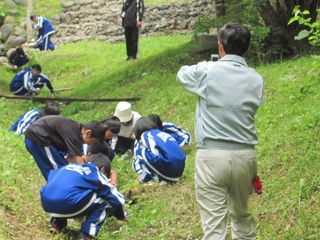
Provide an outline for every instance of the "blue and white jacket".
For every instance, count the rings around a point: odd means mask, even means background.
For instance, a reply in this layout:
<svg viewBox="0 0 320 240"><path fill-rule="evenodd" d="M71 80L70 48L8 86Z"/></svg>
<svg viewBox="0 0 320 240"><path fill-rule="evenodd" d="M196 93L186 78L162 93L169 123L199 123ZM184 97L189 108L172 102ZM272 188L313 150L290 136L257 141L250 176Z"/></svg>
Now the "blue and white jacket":
<svg viewBox="0 0 320 240"><path fill-rule="evenodd" d="M34 26L33 24L33 28L37 30L38 31L37 38L36 42L29 46L31 47L39 45L45 38L55 33L55 30L54 30L52 25L50 21L46 18L41 16L38 16L38 21Z"/></svg>
<svg viewBox="0 0 320 240"><path fill-rule="evenodd" d="M167 181L173 182L177 182L182 175L185 167L185 161L186 157L184 153L181 149L176 140L167 133L164 132L157 129L153 129L143 133L140 140L135 142L134 151L134 155L135 161L139 161L144 163L150 172L158 175Z"/></svg>
<svg viewBox="0 0 320 240"><path fill-rule="evenodd" d="M35 76L32 75L32 67L21 70L15 77L14 77L10 84L10 91L12 94L19 95L32 95L36 93L36 88L42 88L46 85L52 94L53 92L53 88L50 81L47 76L41 73L39 75Z"/></svg>
<svg viewBox="0 0 320 240"><path fill-rule="evenodd" d="M163 122L163 131L169 133L177 142L181 148L185 146L190 145L191 141L191 137L190 133L184 130L180 127L172 123L167 122Z"/></svg>
<svg viewBox="0 0 320 240"><path fill-rule="evenodd" d="M123 195L117 191L116 187L111 184L105 175L101 173L95 165L90 163L81 165L79 164L72 163L57 170L51 170L48 179L47 183L40 191L42 205L45 211L49 213L53 217L70 218L79 216L94 203L101 202L105 202L108 207L108 213L118 219L124 219L125 215L123 206L125 201Z"/></svg>
<svg viewBox="0 0 320 240"><path fill-rule="evenodd" d="M41 117L41 110L39 110L35 109L37 110L32 110L25 113L20 116L19 117L17 121L10 127L9 131L12 131L19 135L23 135L24 133L30 125Z"/></svg>

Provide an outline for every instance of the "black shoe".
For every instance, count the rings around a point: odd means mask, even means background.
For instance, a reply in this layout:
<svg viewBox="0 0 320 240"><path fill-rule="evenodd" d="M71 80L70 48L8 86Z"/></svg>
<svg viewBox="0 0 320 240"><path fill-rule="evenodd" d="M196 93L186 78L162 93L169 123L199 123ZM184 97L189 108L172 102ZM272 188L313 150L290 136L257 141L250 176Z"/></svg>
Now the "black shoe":
<svg viewBox="0 0 320 240"><path fill-rule="evenodd" d="M137 58L133 56L128 56L127 61L135 60Z"/></svg>
<svg viewBox="0 0 320 240"><path fill-rule="evenodd" d="M52 217L50 220L50 225L51 225L50 229L50 233L55 234L61 233L66 227L67 225L67 219L63 218L58 218Z"/></svg>

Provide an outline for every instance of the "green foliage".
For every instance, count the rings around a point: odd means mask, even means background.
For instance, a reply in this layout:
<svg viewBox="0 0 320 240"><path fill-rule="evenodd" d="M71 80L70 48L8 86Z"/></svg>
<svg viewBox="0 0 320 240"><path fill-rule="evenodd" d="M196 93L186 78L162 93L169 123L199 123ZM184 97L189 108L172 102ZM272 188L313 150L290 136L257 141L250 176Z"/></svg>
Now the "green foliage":
<svg viewBox="0 0 320 240"><path fill-rule="evenodd" d="M264 194L250 199L250 207L258 224L258 239L318 239L320 226L320 198L319 151L320 117L319 113L320 87L319 79L320 69L319 56L309 56L293 60L261 66L256 70L265 78L264 102L256 118L260 144L257 147L260 176L264 184ZM49 75L55 88L76 87L71 92L59 92L58 96L97 97L122 97L141 96L143 100L133 104L133 108L143 114L158 113L165 120L174 122L193 133L195 108L197 97L188 93L175 82L176 73L182 65L196 63L201 59L195 58L198 49L190 43L191 36L176 35L141 39L139 60L132 62L125 62L125 43L111 44L95 41L80 42L58 46L57 51L44 53L30 52L35 62L41 63L44 73ZM184 176L178 184L161 186L142 186L138 185L131 167L131 161L114 159L112 168L118 172L120 190L135 199L135 204L126 206L130 214L127 222L123 223L108 217L97 239L201 239L202 231L198 209L195 199L193 177L194 171L195 143L187 150L188 158ZM49 233L47 223L48 217L41 208L38 191L44 182L32 158L24 147L23 138L6 131L23 111L40 107L36 103L0 99L1 116L0 121L0 132L4 144L0 144L0 231L2 239L53 239ZM114 111L116 103L71 103L64 107L62 114L83 123L93 119L101 119ZM6 93L13 73L1 66L0 93ZM72 229L79 227L79 221L69 223ZM47 90L43 90L42 97L49 94ZM64 239L61 234L54 239Z"/></svg>
<svg viewBox="0 0 320 240"><path fill-rule="evenodd" d="M5 11L4 6L5 8L5 3L4 2L0 2L0 18L1 18L5 17Z"/></svg>
<svg viewBox="0 0 320 240"><path fill-rule="evenodd" d="M293 16L288 23L288 25L292 24L297 22L300 25L305 27L306 29L301 30L297 36L295 36L294 40L301 40L307 38L310 44L314 46L320 46L320 22L316 21L312 22L312 18L310 16L310 12L307 10L302 11L299 6L295 6L293 10ZM320 12L320 8L316 11Z"/></svg>
<svg viewBox="0 0 320 240"><path fill-rule="evenodd" d="M239 5L231 4L230 0L226 2L226 8L227 15L218 18L213 14L205 14L200 17L197 22L195 30L195 34L198 34L202 32L209 32L211 28L218 28L222 26L226 23L230 21L237 21L248 27L248 28L252 34L250 57L256 60L260 63L264 60L268 58L267 53L264 49L264 45L263 43L268 34L270 30L264 23L257 10L258 6L258 1L246 0L241 0Z"/></svg>

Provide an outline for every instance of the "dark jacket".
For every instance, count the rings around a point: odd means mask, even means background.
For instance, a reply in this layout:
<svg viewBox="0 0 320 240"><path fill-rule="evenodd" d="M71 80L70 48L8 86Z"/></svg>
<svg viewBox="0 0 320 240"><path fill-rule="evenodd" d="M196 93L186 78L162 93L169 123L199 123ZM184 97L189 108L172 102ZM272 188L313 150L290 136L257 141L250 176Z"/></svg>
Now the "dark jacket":
<svg viewBox="0 0 320 240"><path fill-rule="evenodd" d="M123 4L121 18L122 16L123 22L122 20L122 25L124 28L131 27L135 27L137 23L137 21L142 21L144 12L144 0L124 0Z"/></svg>

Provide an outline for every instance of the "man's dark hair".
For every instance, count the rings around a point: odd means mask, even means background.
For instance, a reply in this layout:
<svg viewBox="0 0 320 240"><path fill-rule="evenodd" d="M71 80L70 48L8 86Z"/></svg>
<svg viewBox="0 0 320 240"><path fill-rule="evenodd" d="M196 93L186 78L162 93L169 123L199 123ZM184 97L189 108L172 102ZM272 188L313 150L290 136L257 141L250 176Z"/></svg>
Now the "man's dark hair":
<svg viewBox="0 0 320 240"><path fill-rule="evenodd" d="M105 119L106 120L101 121L105 126L106 124L106 130L108 130L112 132L114 134L118 134L120 132L121 124L121 123L118 117L114 116L111 116Z"/></svg>
<svg viewBox="0 0 320 240"><path fill-rule="evenodd" d="M158 129L156 123L155 123L147 117L143 117L139 119L135 125L135 127L133 129L133 133L134 133L137 140L140 140L143 133L143 132L154 129Z"/></svg>
<svg viewBox="0 0 320 240"><path fill-rule="evenodd" d="M40 72L42 71L41 68L42 67L38 64L33 64L35 65L31 65L33 66L30 68L35 69Z"/></svg>
<svg viewBox="0 0 320 240"><path fill-rule="evenodd" d="M36 19L36 15L31 15L30 18L30 20L34 21Z"/></svg>
<svg viewBox="0 0 320 240"><path fill-rule="evenodd" d="M113 151L109 145L104 141L94 144L92 144L88 145L88 150L86 151L92 155L93 154L101 153L108 157L111 162L113 160L111 160L113 153Z"/></svg>
<svg viewBox="0 0 320 240"><path fill-rule="evenodd" d="M100 122L96 121L92 121L88 123L83 125L83 129L84 128L88 130L91 130L91 138L96 138L100 141L103 141L105 137L105 133L106 129L105 125L104 125Z"/></svg>
<svg viewBox="0 0 320 240"><path fill-rule="evenodd" d="M147 117L156 124L158 129L162 131L163 130L163 126L162 121L159 115L155 114L151 114Z"/></svg>
<svg viewBox="0 0 320 240"><path fill-rule="evenodd" d="M105 170L107 177L110 177L111 171L111 162L107 156L101 153L95 153L97 154L93 154L89 157L88 162L92 162L91 163L96 165L100 171L103 166L105 169Z"/></svg>
<svg viewBox="0 0 320 240"><path fill-rule="evenodd" d="M232 54L236 55L243 56L248 49L249 48L251 36L250 31L239 23L235 22L230 22L226 24L219 30L218 35L218 39L222 44L224 48L226 54Z"/></svg>
<svg viewBox="0 0 320 240"><path fill-rule="evenodd" d="M22 47L17 47L16 50L16 54L20 56L24 55L23 56L26 54L25 53Z"/></svg>
<svg viewBox="0 0 320 240"><path fill-rule="evenodd" d="M60 113L60 105L57 103L49 103L45 105L42 110L42 114L43 116L50 115L59 115Z"/></svg>

